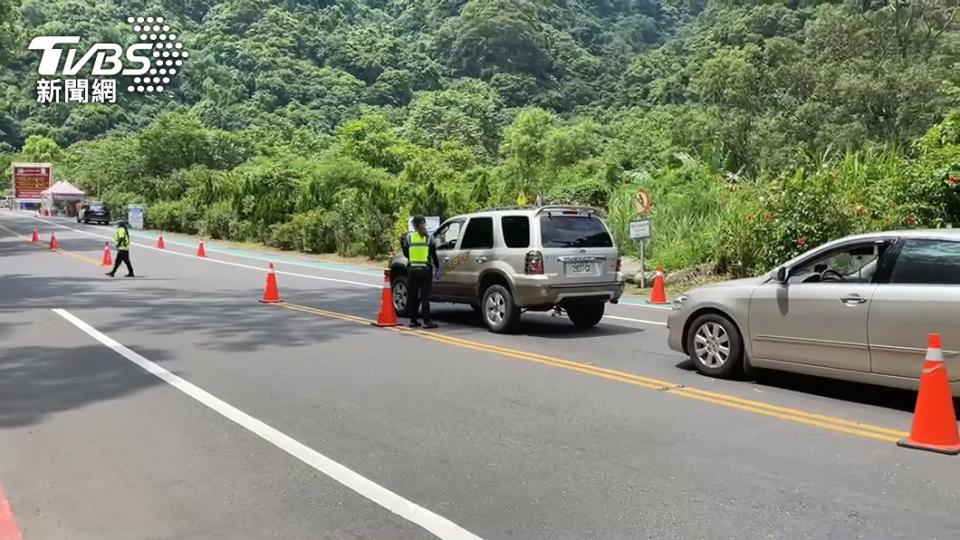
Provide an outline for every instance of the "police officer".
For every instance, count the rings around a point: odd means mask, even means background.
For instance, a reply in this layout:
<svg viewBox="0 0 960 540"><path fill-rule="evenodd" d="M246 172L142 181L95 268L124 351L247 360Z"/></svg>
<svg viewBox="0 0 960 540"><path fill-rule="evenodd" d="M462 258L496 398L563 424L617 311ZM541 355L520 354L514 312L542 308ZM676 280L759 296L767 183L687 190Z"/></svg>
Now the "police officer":
<svg viewBox="0 0 960 540"><path fill-rule="evenodd" d="M403 253L408 261L408 302L410 302L411 318L410 327L420 327L419 316L422 315L424 322L424 328L434 328L438 326L432 322L430 312L430 298L434 276L434 269L438 269L439 276L439 261L435 246L431 240L426 225L425 217L417 215L412 221L415 230L406 236L402 245Z"/></svg>
<svg viewBox="0 0 960 540"><path fill-rule="evenodd" d="M118 228L115 234L114 242L117 248L117 254L115 264L112 270L105 275L113 278L121 263L124 263L127 269L126 277L135 277L133 269L131 264L129 255L130 235L128 229L128 224L124 221L118 222Z"/></svg>

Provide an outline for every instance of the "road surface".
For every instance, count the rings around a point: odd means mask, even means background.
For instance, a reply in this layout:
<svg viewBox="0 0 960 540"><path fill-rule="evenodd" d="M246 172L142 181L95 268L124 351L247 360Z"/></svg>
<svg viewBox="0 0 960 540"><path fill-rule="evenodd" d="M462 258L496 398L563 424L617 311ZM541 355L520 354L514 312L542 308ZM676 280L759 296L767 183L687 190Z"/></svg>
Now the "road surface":
<svg viewBox="0 0 960 540"><path fill-rule="evenodd" d="M566 319L528 313L518 335L502 336L486 332L468 308L436 305L439 331L373 328L383 281L378 271L207 244L208 259L196 258L192 239L167 237L167 250L157 250L151 233L137 231L131 253L137 279L107 278L99 264L112 228L3 211L0 222L0 536L34 539L263 539L656 539L959 538L960 529L960 463L957 458L899 448L894 444L910 427L914 393L784 374L765 374L757 381L721 381L698 376L684 358L666 347L665 311L637 305L610 306L599 328L576 332ZM260 304L268 261L276 262L283 304ZM61 250L46 249L51 232L56 234ZM28 241L36 227L43 245Z"/></svg>

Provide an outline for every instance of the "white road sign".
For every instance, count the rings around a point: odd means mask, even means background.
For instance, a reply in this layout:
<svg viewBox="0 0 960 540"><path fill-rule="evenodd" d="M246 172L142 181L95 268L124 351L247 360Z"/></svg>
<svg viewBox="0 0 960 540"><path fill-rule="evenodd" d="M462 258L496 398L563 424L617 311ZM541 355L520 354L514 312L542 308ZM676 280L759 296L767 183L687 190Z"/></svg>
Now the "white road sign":
<svg viewBox="0 0 960 540"><path fill-rule="evenodd" d="M630 222L629 227L629 238L633 240L644 240L651 237L650 222L649 218L642 220L638 220Z"/></svg>

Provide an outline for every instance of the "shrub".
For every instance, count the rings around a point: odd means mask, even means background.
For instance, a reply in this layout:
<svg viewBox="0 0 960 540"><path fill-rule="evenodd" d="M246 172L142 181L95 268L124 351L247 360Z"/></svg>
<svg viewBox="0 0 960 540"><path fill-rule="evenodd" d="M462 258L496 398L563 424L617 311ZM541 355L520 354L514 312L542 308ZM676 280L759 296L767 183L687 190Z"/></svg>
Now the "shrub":
<svg viewBox="0 0 960 540"><path fill-rule="evenodd" d="M266 240L268 245L282 249L319 253L333 252L336 247L329 226L330 222L326 220L323 211L317 210L309 212L294 214L288 222L274 225L270 227Z"/></svg>
<svg viewBox="0 0 960 540"><path fill-rule="evenodd" d="M195 234L200 230L201 218L200 212L192 201L185 199L163 202L149 205L146 210L146 227L173 232L180 232L190 234Z"/></svg>
<svg viewBox="0 0 960 540"><path fill-rule="evenodd" d="M752 199L757 203L743 205L739 210L728 215L728 220L722 225L717 250L718 267L723 271L738 275L762 273L811 248L831 240L850 234L856 228L856 220L845 204L843 194L835 188L833 175L810 173L801 170L792 175L742 193L746 202Z"/></svg>
<svg viewBox="0 0 960 540"><path fill-rule="evenodd" d="M230 239L230 225L233 218L232 207L230 201L218 201L207 208L204 214L201 229L201 234L217 239Z"/></svg>

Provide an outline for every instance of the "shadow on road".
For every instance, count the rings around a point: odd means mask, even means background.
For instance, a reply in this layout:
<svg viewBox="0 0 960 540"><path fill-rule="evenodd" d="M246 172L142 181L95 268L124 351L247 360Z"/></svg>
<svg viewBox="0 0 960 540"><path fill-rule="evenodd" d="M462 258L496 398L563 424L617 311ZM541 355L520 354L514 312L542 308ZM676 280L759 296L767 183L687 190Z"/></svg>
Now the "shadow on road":
<svg viewBox="0 0 960 540"><path fill-rule="evenodd" d="M907 412L914 412L918 392L915 391L833 379L795 373L758 369L752 377L742 377L742 381L748 384L784 390L858 404L874 406ZM676 364L676 368L688 371L696 371L693 362L688 359ZM960 414L960 398L954 398L954 409Z"/></svg>
<svg viewBox="0 0 960 540"><path fill-rule="evenodd" d="M113 352L97 343L86 346L76 347L46 345L42 346L5 348L0 353L0 429L26 426L40 422L48 415L81 407L95 402L115 399L162 383L161 380L120 358ZM166 358L164 351L140 349L141 353L158 362Z"/></svg>
<svg viewBox="0 0 960 540"><path fill-rule="evenodd" d="M61 308L73 311L82 318L92 314L95 318L88 321L106 334L119 331L133 331L165 337L173 342L181 335L190 333L197 349L229 351L254 351L270 346L304 346L317 345L353 332L367 331L366 327L333 323L329 319L314 325L290 324L291 312L258 302L260 291L245 289L221 289L213 291L187 291L177 287L179 280L171 280L169 284L158 278L141 280L62 276L33 276L21 274L7 274L2 277L3 286L0 290L0 312L9 312L21 309L44 309ZM352 288L323 289L318 306L331 306L335 301L344 306L363 301L367 295ZM97 312L101 309L110 309L109 323L97 322Z"/></svg>

